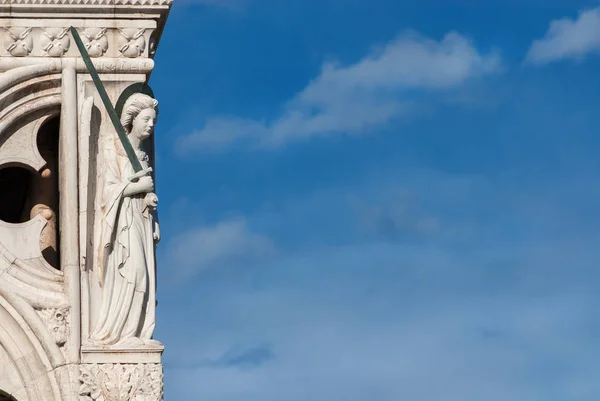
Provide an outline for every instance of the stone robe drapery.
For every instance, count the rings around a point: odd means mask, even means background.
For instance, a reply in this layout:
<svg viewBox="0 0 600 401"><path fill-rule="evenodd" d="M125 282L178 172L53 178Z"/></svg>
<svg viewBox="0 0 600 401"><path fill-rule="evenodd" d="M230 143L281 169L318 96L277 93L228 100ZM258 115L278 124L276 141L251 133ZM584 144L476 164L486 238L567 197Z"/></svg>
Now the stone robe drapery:
<svg viewBox="0 0 600 401"><path fill-rule="evenodd" d="M155 324L155 269L153 227L153 216L145 201L145 193L126 196L124 192L134 171L121 144L109 140L110 144L104 148L104 183L102 197L102 227L99 277L103 296L100 313L91 338L94 343L104 345L135 343L134 339L138 338L144 341L151 339ZM148 156L139 149L136 153L143 168L148 168Z"/></svg>

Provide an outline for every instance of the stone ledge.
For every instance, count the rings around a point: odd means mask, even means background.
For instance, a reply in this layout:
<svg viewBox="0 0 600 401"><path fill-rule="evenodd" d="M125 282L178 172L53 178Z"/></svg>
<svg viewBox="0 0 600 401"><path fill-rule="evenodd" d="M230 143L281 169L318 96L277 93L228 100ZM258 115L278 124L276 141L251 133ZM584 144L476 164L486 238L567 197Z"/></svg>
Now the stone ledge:
<svg viewBox="0 0 600 401"><path fill-rule="evenodd" d="M164 346L127 347L120 348L112 346L110 347L100 347L87 345L82 347L81 363L117 363L126 364L149 363L160 363L162 354L164 350Z"/></svg>
<svg viewBox="0 0 600 401"><path fill-rule="evenodd" d="M38 65L46 66L47 70L47 74L52 73L60 73L65 66L74 66L77 72L82 73L87 73L88 71L83 59L74 57L53 58L41 57L23 57L19 58L13 57L0 57L0 72L8 71L15 68ZM148 74L154 68L154 61L149 58L139 58L133 59L104 57L102 58L95 58L91 60L99 73L107 73L116 74L125 73L129 74L136 73Z"/></svg>

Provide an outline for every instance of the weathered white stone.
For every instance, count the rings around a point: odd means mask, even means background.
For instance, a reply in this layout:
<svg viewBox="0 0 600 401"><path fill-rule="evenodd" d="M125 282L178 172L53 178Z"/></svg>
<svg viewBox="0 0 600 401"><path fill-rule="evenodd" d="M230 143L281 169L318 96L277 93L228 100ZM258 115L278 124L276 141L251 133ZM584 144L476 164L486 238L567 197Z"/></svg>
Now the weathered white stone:
<svg viewBox="0 0 600 401"><path fill-rule="evenodd" d="M21 380L15 366L14 362L10 357L5 350L3 346L0 346L0 388L7 394L12 394L16 392L22 388Z"/></svg>
<svg viewBox="0 0 600 401"><path fill-rule="evenodd" d="M154 247L159 238L155 212L157 200L151 175L134 179L111 122L69 30L70 26L76 27L114 105L129 85L146 81L154 65L153 57L171 5L171 0L0 0L0 395L9 394L18 401L137 400L162 401L162 344L152 338L155 321L155 272ZM156 116L154 99L135 94L123 107L130 118L122 119L144 167L152 167L153 149L141 146L152 133ZM114 223L123 228L127 223L112 219L109 211L102 207L109 196L111 179L121 187L114 195L116 206L139 223L127 227L128 233L140 241L129 241L125 259L120 245L110 238ZM56 161L52 163L40 148L40 135L56 135L43 138L56 142ZM51 261L44 251L58 247L60 261ZM122 291L122 297L113 299L114 291ZM57 199L56 211L51 201Z"/></svg>

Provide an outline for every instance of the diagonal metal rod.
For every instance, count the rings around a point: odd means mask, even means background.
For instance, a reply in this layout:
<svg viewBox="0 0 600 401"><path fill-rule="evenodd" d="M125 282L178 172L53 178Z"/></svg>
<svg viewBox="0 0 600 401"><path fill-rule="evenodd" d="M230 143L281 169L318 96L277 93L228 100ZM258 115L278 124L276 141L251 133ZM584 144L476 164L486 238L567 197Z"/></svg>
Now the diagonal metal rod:
<svg viewBox="0 0 600 401"><path fill-rule="evenodd" d="M112 122L129 160L136 174L142 172L143 169L128 138L126 133L102 83L89 55L86 50L80 36L75 28L71 26L70 31L73 37L85 64L91 76L96 88Z"/></svg>

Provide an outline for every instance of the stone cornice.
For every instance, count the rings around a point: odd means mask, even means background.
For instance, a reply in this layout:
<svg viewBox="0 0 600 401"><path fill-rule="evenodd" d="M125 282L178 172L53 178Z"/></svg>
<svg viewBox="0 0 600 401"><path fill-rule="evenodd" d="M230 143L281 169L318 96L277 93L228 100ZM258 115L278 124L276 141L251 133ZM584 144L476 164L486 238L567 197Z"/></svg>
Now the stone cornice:
<svg viewBox="0 0 600 401"><path fill-rule="evenodd" d="M98 6L110 8L121 6L142 6L169 7L172 3L173 0L0 0L0 5L3 6L43 6L51 8L57 6Z"/></svg>
<svg viewBox="0 0 600 401"><path fill-rule="evenodd" d="M57 19L63 19L68 20L72 19L95 20L101 19L118 20L155 20L159 31L161 31L170 10L173 0L0 0L0 19L7 18L13 21L0 21L0 27L14 24L17 19L34 19L47 22Z"/></svg>

